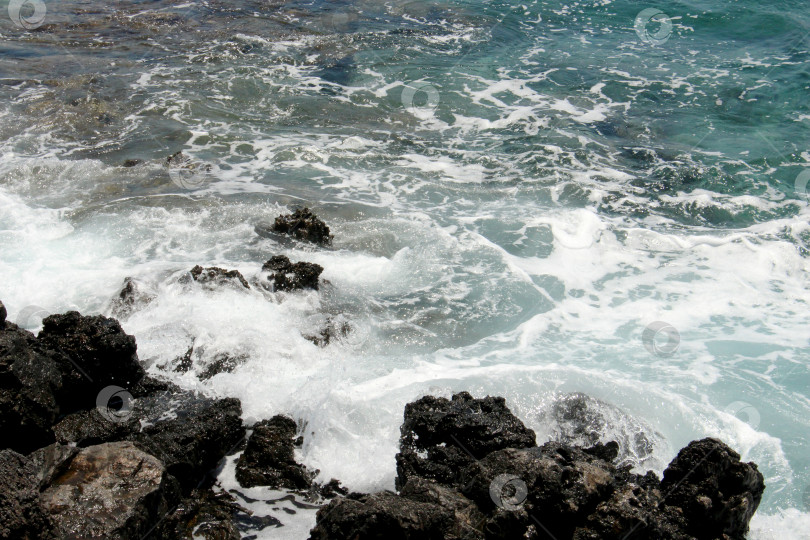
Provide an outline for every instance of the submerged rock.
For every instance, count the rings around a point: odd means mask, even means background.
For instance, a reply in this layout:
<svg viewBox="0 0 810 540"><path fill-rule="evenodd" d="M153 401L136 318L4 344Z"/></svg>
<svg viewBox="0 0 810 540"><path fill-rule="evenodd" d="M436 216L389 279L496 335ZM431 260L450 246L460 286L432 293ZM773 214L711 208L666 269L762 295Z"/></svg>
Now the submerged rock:
<svg viewBox="0 0 810 540"><path fill-rule="evenodd" d="M262 421L256 424L245 448L236 465L236 478L242 487L267 486L274 488L307 489L312 485L313 474L309 473L303 465L296 463L294 455L294 441L297 428L293 420L285 416L277 415L270 419Z"/></svg>
<svg viewBox="0 0 810 540"><path fill-rule="evenodd" d="M144 307L150 303L156 298L156 294L147 290L145 286L133 278L127 277L124 281L124 286L118 294L111 302L111 313L117 317L127 317L136 311Z"/></svg>
<svg viewBox="0 0 810 540"><path fill-rule="evenodd" d="M273 257L262 265L262 270L266 272L270 272L268 279L272 284L272 289L276 291L288 291L306 289L311 289L318 290L319 286L319 277L324 269L319 265L313 263L303 262L291 263L288 257L282 255L278 255Z"/></svg>
<svg viewBox="0 0 810 540"><path fill-rule="evenodd" d="M129 442L100 444L83 449L71 459L65 471L51 482L41 493L41 503L44 510L49 513L61 537L66 538L141 538L150 530L159 517L169 509L169 504L174 498L171 479L167 476L165 467L158 459L143 452Z"/></svg>
<svg viewBox="0 0 810 540"><path fill-rule="evenodd" d="M195 281L209 288L225 286L230 286L241 287L246 289L250 288L248 282L240 272L236 270L226 270L221 268L215 267L204 268L197 264L190 272L191 278Z"/></svg>
<svg viewBox="0 0 810 540"><path fill-rule="evenodd" d="M230 373L234 371L234 369L245 362L249 356L245 355L234 355L227 353L220 353L216 355L199 375L198 378L201 380L207 380L220 373Z"/></svg>
<svg viewBox="0 0 810 540"><path fill-rule="evenodd" d="M347 336L351 331L351 326L346 320L330 318L317 334L304 334L303 337L312 342L319 347L326 347L333 341Z"/></svg>
<svg viewBox="0 0 810 540"><path fill-rule="evenodd" d="M288 235L298 239L318 244L325 245L331 243L333 237L330 233L329 227L321 220L308 208L298 209L293 213L285 215L278 216L270 228L270 230L276 233Z"/></svg>

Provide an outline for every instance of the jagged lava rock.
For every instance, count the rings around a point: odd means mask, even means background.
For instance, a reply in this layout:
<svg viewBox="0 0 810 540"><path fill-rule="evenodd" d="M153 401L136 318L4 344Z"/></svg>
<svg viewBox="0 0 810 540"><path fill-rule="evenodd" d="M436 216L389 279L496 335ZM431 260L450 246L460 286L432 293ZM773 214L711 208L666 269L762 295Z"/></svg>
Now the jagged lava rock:
<svg viewBox="0 0 810 540"><path fill-rule="evenodd" d="M4 329L5 327L7 315L7 310L2 301L0 301L0 329Z"/></svg>
<svg viewBox="0 0 810 540"><path fill-rule="evenodd" d="M254 425L252 434L248 440L244 453L239 458L236 468L236 478L242 487L269 486L274 488L307 489L312 485L312 476L304 466L297 463L294 457L294 440L297 429L294 420L278 414L271 419L262 421Z"/></svg>
<svg viewBox="0 0 810 540"><path fill-rule="evenodd" d="M156 294L147 290L143 284L130 277L124 279L124 286L111 303L111 313L117 317L127 317L134 312L144 307L150 303L156 298Z"/></svg>
<svg viewBox="0 0 810 540"><path fill-rule="evenodd" d="M51 482L41 495L41 504L50 515L62 538L107 538L138 539L147 533L155 522L169 509L169 505L174 499L172 482L160 460L139 450L129 441L97 445L82 449L70 462L65 471Z"/></svg>
<svg viewBox="0 0 810 540"><path fill-rule="evenodd" d="M402 498L390 492L382 492L368 495L354 494L334 500L317 512L317 523L310 533L310 540L361 539L422 540L443 540L448 537L444 533L451 528L454 520L452 511L438 506L432 502L423 502Z"/></svg>
<svg viewBox="0 0 810 540"><path fill-rule="evenodd" d="M61 355L52 351L43 350L39 347L33 334L8 321L0 332L0 432L3 436L0 446L26 453L55 441L51 427L61 413L57 397L63 393L63 382L62 363L56 357Z"/></svg>
<svg viewBox="0 0 810 540"><path fill-rule="evenodd" d="M397 465L397 488L401 489L411 476L433 478L441 482L451 484L455 482L458 474L466 465L496 450L507 448L526 448L536 446L535 434L513 415L501 397L473 398L467 391L453 395L452 400L427 396L406 405L403 423L401 427L400 452L396 457ZM426 451L428 457L422 457Z"/></svg>
<svg viewBox="0 0 810 540"><path fill-rule="evenodd" d="M36 340L40 347L57 350L66 357L54 356L60 360L65 390L60 401L62 413L94 407L98 392L106 386L117 385L125 388L138 382L145 374L138 360L135 338L125 333L116 319L99 316L83 316L74 310L65 314L48 316L43 321L43 328Z"/></svg>
<svg viewBox="0 0 810 540"><path fill-rule="evenodd" d="M1 450L0 455L0 539L6 540L24 540L53 539L57 538L51 521L48 515L42 508L39 501L39 484L34 463L24 456L11 450Z"/></svg>
<svg viewBox="0 0 810 540"><path fill-rule="evenodd" d="M319 286L319 277L324 269L319 265L313 263L303 262L291 263L288 257L282 255L278 255L273 257L263 265L262 270L271 274L268 278L273 283L273 290L282 291L288 291L306 289L311 289L318 290Z"/></svg>
<svg viewBox="0 0 810 540"><path fill-rule="evenodd" d="M329 227L321 220L308 208L296 209L293 214L282 215L277 217L274 222L271 230L277 233L290 235L298 239L324 245L331 243L333 237L330 233Z"/></svg>
<svg viewBox="0 0 810 540"><path fill-rule="evenodd" d="M248 514L247 510L237 504L231 495L224 491L215 492L210 489L196 489L187 497L182 499L179 505L168 513L161 522L156 537L174 540L191 540L201 538L205 540L240 540L242 537L234 521L234 517L237 513Z"/></svg>
<svg viewBox="0 0 810 540"><path fill-rule="evenodd" d="M739 454L717 439L708 438L694 441L680 451L664 472L661 488L666 494L665 505L679 507L687 523L687 531L699 539L709 539L727 537L733 540L743 539L748 529L748 524L759 505L765 488L764 479L754 463L741 463Z"/></svg>
<svg viewBox="0 0 810 540"><path fill-rule="evenodd" d="M232 286L238 288L242 288L249 289L250 287L247 281L241 273L237 270L228 270L217 267L212 267L204 268L199 265L197 265L190 270L190 274L193 280L209 288L225 286Z"/></svg>

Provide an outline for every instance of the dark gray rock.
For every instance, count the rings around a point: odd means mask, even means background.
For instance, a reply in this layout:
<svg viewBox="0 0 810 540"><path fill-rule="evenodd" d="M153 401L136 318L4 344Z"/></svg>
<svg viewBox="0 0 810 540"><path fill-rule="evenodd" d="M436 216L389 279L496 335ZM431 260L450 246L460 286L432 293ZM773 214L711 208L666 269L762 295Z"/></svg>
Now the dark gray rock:
<svg viewBox="0 0 810 540"><path fill-rule="evenodd" d="M73 443L80 447L84 447L109 442L125 440L140 431L140 425L137 418L133 416L121 419L124 421L113 421L101 415L97 408L89 411L80 411L66 416L53 426L53 431L57 442L64 444Z"/></svg>
<svg viewBox="0 0 810 540"><path fill-rule="evenodd" d="M328 226L307 208L296 209L292 214L278 216L275 220L271 228L272 232L291 236L297 239L323 245L331 243L333 237Z"/></svg>
<svg viewBox="0 0 810 540"><path fill-rule="evenodd" d="M208 289L212 289L224 286L230 286L238 289L240 288L249 289L250 287L247 281L241 273L237 270L228 270L217 267L212 267L204 268L199 265L197 265L190 270L190 276L196 282L201 284Z"/></svg>
<svg viewBox="0 0 810 540"><path fill-rule="evenodd" d="M33 334L7 322L0 332L0 432L3 436L0 445L26 454L35 449L51 443L54 439L51 427L61 413L57 397L64 393L62 363L57 359L58 353L40 349Z"/></svg>
<svg viewBox="0 0 810 540"><path fill-rule="evenodd" d="M62 354L54 356L60 363L64 388L59 400L62 413L94 408L98 392L109 385L116 385L125 388L135 385L145 374L138 360L135 338L126 334L115 319L98 316L83 316L77 312L72 311L62 315L50 315L43 320L43 328L37 338L39 348L57 351Z"/></svg>
<svg viewBox="0 0 810 540"><path fill-rule="evenodd" d="M24 456L11 450L1 450L0 455L0 539L17 540L57 539L57 536L52 523L48 515L39 504L39 482L37 477L35 465Z"/></svg>
<svg viewBox="0 0 810 540"><path fill-rule="evenodd" d="M124 318L141 309L153 301L157 297L155 293L148 290L146 286L140 282L130 277L127 277L121 290L111 302L110 308L113 315L120 318Z"/></svg>
<svg viewBox="0 0 810 540"><path fill-rule="evenodd" d="M141 449L159 458L166 466L168 472L178 479L185 493L206 481L208 473L214 469L225 456L234 451L244 441L245 431L241 418L241 403L235 398L213 399L187 392L176 393L166 392L145 397L138 400L133 414L144 426L141 431L130 436L133 442Z"/></svg>
<svg viewBox="0 0 810 540"><path fill-rule="evenodd" d="M271 284L271 289L275 291L289 291L307 289L319 290L319 276L323 271L323 267L313 263L303 262L291 263L288 257L281 255L273 257L263 265L262 270L271 274L267 277Z"/></svg>
<svg viewBox="0 0 810 540"><path fill-rule="evenodd" d="M7 310L1 300L0 303L0 329L4 329L5 327L7 315Z"/></svg>
<svg viewBox="0 0 810 540"><path fill-rule="evenodd" d="M168 511L176 492L163 464L158 459L139 450L131 442L117 442L93 446L83 449L72 458L63 473L54 479L42 492L40 498L43 509L49 513L61 537L66 538L106 538L141 539L164 513Z"/></svg>
<svg viewBox="0 0 810 540"><path fill-rule="evenodd" d="M706 438L698 441L694 441L680 451L664 472L661 488L666 494L664 505L680 508L687 525L687 531L699 539L711 539L725 537L735 540L742 540L747 532L749 522L759 505L765 488L764 479L754 463L741 463L739 454L717 439Z"/></svg>
<svg viewBox="0 0 810 540"><path fill-rule="evenodd" d="M195 489L189 496L182 499L178 506L168 513L161 522L155 534L155 538L164 538L168 540L191 540L201 538L207 540L238 540L242 538L234 518L239 514L250 515L249 511L237 504L234 498L226 492L221 491L215 492L210 489Z"/></svg>
<svg viewBox="0 0 810 540"><path fill-rule="evenodd" d="M397 456L397 488L401 489L411 476L431 478L443 483L451 484L456 483L458 474L464 467L496 450L507 448L525 448L535 446L535 434L513 415L501 397L488 397L475 400L467 391L453 395L451 400L427 396L406 405L403 423L401 427L400 452Z"/></svg>
<svg viewBox="0 0 810 540"><path fill-rule="evenodd" d="M431 502L421 502L400 497L390 492L382 492L369 495L352 494L334 500L318 511L316 519L317 524L310 534L310 540L372 539L387 540L443 540L448 537L444 533L453 527L453 513Z"/></svg>
<svg viewBox="0 0 810 540"><path fill-rule="evenodd" d="M297 429L295 422L287 417L279 415L260 422L253 426L253 432L248 441L245 450L237 462L236 477L242 487L265 486L280 488L305 490L311 487L313 474L309 473L304 466L297 463L294 457L294 442Z"/></svg>

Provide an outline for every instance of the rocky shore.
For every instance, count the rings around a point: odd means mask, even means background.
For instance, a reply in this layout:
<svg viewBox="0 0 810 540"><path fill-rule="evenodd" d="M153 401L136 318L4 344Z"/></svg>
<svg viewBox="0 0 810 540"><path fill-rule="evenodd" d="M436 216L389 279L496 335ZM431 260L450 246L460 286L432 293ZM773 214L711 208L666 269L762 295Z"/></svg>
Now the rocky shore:
<svg viewBox="0 0 810 540"><path fill-rule="evenodd" d="M296 462L295 450L302 442L295 419L280 415L245 426L239 399L206 397L146 374L139 360L135 338L125 333L116 319L70 312L46 317L38 336L6 320L6 307L0 305L0 539L46 539L81 538L237 540L282 523L270 516L256 517L216 483L227 456L235 458L235 479L242 488L261 486L295 493L319 507L310 539L404 539L705 540L742 540L765 491L764 481L755 464L741 462L738 454L715 438L694 441L680 451L659 479L653 472L638 476L620 456L617 442L580 447L560 441L537 445L535 433L510 411L502 397L477 398L465 392L446 398L426 396L406 405L396 463L396 492L349 493L336 478L319 484L317 471ZM179 280L207 288L228 287L286 293L304 289L318 290L321 266L274 255L262 268L263 274L250 282L238 271L197 265ZM271 231L324 246L333 240L328 227L306 208L276 219ZM154 300L155 294L129 278L111 305L112 312L123 317ZM304 336L321 347L351 330L347 322L331 321L318 336ZM237 368L243 359L226 355L209 364L200 379ZM176 361L175 371L187 371L194 362L194 347Z"/></svg>

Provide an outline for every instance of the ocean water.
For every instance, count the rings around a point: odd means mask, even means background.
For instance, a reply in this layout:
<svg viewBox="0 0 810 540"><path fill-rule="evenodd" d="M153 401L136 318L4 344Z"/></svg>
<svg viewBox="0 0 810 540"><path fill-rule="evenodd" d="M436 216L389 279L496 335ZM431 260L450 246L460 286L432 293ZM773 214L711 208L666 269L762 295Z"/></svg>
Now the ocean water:
<svg viewBox="0 0 810 540"><path fill-rule="evenodd" d="M71 309L107 315L125 277L135 277L157 300L121 320L150 372L211 395L239 397L247 423L284 412L303 425L302 463L358 491L392 489L403 405L425 394L501 395L543 442L566 432L558 408L574 393L588 394L590 410L604 420L600 438L620 440L629 462L660 474L679 448L695 438L720 437L763 471L768 488L748 535L752 540L808 538L810 527L810 335L808 328L810 229L810 14L799 0L767 2L490 1L189 1L51 2L13 0L0 14L0 292L10 318L35 331L45 314ZM250 280L275 253L324 266L322 291L290 294L188 287L177 279L196 264L238 269ZM258 236L253 227L299 206L309 206L332 227L335 242L328 249ZM315 513L262 488L241 489L258 514L275 514L286 526L256 531L260 538L305 538ZM348 321L352 332L322 348L306 340L330 319ZM197 376L222 352L243 358L236 370L203 381ZM194 171L167 168L164 158L181 150L199 167ZM179 374L172 369L192 344L197 352L192 370ZM235 489L232 458L219 476L224 487Z"/></svg>

